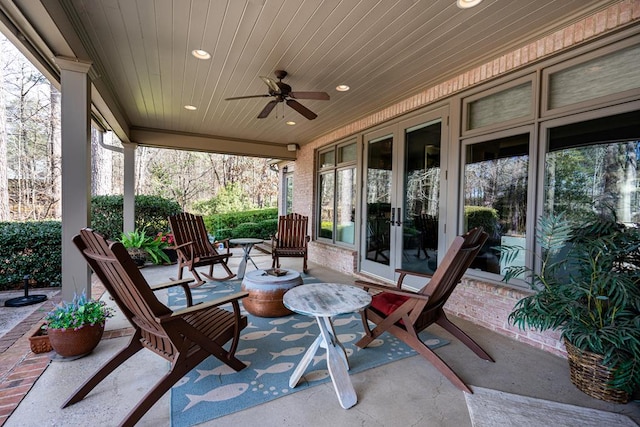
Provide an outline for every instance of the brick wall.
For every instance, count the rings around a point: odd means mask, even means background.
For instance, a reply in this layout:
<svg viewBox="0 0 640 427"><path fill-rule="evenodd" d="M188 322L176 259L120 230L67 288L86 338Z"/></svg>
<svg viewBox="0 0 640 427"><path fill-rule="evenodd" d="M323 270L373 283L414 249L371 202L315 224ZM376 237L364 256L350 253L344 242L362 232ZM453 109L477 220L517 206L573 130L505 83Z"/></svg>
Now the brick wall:
<svg viewBox="0 0 640 427"><path fill-rule="evenodd" d="M294 194L293 207L295 211L313 218L315 181L314 162L315 150L319 148L433 103L501 75L532 64L568 48L586 43L613 30L637 23L640 18L640 0L625 0L614 4L599 12L561 28L551 34L430 88L400 102L321 137L304 146L299 150L294 173ZM559 340L559 334L553 332L539 333L532 331L521 331L507 324L507 318L516 301L527 293L499 285L470 280L466 280L458 286L446 307L452 314L467 319L500 333L562 356L566 355L563 344ZM312 241L309 248L309 260L347 274L355 274L357 266L357 252Z"/></svg>

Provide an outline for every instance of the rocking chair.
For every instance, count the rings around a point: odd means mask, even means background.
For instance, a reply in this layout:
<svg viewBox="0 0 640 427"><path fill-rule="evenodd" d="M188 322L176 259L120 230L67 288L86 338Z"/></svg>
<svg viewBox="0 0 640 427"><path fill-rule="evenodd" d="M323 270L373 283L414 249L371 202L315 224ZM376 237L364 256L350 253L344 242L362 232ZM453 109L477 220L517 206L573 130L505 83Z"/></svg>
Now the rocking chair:
<svg viewBox="0 0 640 427"><path fill-rule="evenodd" d="M307 273L308 269L307 264L307 244L311 238L307 235L308 217L295 213L279 217L278 228L277 234L272 237L272 256L273 258L272 267L280 267L280 257L303 257L303 272Z"/></svg>
<svg viewBox="0 0 640 427"><path fill-rule="evenodd" d="M366 290L373 289L381 292L373 296L371 306L361 313L366 335L355 344L363 349L383 333L387 331L403 341L430 362L459 389L465 392L472 393L469 388L447 364L421 341L417 334L435 322L457 338L481 358L488 361L494 361L477 343L448 319L444 311L443 307L456 286L488 237L480 228L475 228L464 235L456 237L441 263L433 275L422 274L399 269L395 271L400 273L396 288L358 280L354 283ZM413 292L402 289L403 280L408 275L432 279L419 292ZM368 322L375 323L375 328L371 329Z"/></svg>
<svg viewBox="0 0 640 427"><path fill-rule="evenodd" d="M170 226L175 242L175 247L178 257L178 280L182 280L183 270L186 266L197 281L191 287L196 287L205 283L200 276L201 274L210 280L227 280L236 276L229 268L227 264L228 260L232 255L228 244L228 240L224 240L216 243L222 243L227 250L221 253L210 242L202 216L194 215L190 213L181 213L168 218ZM216 264L221 265L227 276L219 277L213 277L213 269ZM199 273L195 268L202 266L209 266L209 274Z"/></svg>
<svg viewBox="0 0 640 427"><path fill-rule="evenodd" d="M89 229L83 229L73 240L75 244L133 327L134 333L127 346L112 357L63 404L64 408L81 400L115 369L143 348L150 350L171 362L170 369L129 413L120 425L132 426L180 379L206 358L213 355L236 371L241 370L247 366L235 357L240 331L247 326L247 318L240 314L239 300L249 294L242 292L197 305L192 305L191 290L188 285L194 279L186 279L150 287L120 242L107 242L103 236ZM182 285L187 298L187 307L173 311L158 300L153 291ZM233 312L218 307L231 302ZM231 340L230 346L223 348Z"/></svg>

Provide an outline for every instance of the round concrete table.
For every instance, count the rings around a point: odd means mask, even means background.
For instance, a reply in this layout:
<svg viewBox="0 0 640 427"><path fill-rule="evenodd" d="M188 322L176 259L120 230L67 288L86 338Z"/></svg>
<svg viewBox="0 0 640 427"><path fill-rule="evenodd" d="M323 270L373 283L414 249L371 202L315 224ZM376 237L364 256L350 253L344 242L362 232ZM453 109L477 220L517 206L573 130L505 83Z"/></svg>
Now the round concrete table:
<svg viewBox="0 0 640 427"><path fill-rule="evenodd" d="M371 295L362 289L344 284L328 283L317 283L298 287L290 290L284 295L283 302L286 307L298 313L316 318L321 333L307 351L290 377L289 386L295 387L320 346L326 349L327 367L341 406L346 410L357 403L357 397L348 374L349 365L345 349L337 338L330 317L353 312L358 312L369 306L372 300Z"/></svg>
<svg viewBox="0 0 640 427"><path fill-rule="evenodd" d="M280 276L270 275L264 270L259 270L247 272L241 285L241 289L246 291L250 294L241 301L247 312L260 317L280 317L293 313L284 306L282 301L284 293L297 286L302 285L303 281L299 272L292 270L276 269L287 273Z"/></svg>
<svg viewBox="0 0 640 427"><path fill-rule="evenodd" d="M243 257L239 265L238 270L237 276L240 280L244 277L246 268L248 261L251 261L256 269L259 269L253 260L250 255L251 250L254 245L263 242L263 239L251 238L235 238L229 240L229 243L233 245L240 245L243 249Z"/></svg>

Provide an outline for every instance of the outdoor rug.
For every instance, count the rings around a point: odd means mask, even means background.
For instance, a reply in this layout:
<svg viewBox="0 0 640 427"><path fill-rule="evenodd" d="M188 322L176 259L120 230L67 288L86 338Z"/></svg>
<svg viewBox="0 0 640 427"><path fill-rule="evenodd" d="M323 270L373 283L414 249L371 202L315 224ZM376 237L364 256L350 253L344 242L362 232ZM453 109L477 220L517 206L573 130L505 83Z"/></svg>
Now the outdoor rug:
<svg viewBox="0 0 640 427"><path fill-rule="evenodd" d="M636 423L625 415L534 398L478 387L472 387L474 394L464 393L473 427L504 427L508 426L529 427L549 426L558 427L602 427L606 426L627 427L637 427Z"/></svg>
<svg viewBox="0 0 640 427"><path fill-rule="evenodd" d="M291 389L288 384L290 376L305 352L319 334L319 329L314 318L296 314L278 318L262 318L243 312L248 316L248 325L242 332L236 356L248 366L237 373L213 357L208 358L178 382L171 390L171 422L173 427L191 426L260 404L329 381L324 349L320 348L296 387ZM360 314L353 313L337 317L333 321L337 337L346 349L352 374L416 354L411 348L391 335L386 333L363 350L354 345L364 334ZM240 279L224 282L210 282L193 290L194 302L205 301L240 291ZM437 348L449 342L424 332L419 336L432 348ZM179 288L169 294L169 306L184 306L184 294ZM314 277L303 275L304 284L319 283Z"/></svg>

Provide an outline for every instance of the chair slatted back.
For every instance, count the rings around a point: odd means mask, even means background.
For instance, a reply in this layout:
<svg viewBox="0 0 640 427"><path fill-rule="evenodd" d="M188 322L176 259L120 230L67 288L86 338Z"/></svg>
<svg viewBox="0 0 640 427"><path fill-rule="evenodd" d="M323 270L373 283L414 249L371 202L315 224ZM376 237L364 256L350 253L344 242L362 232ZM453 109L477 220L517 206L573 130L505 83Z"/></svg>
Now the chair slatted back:
<svg viewBox="0 0 640 427"><path fill-rule="evenodd" d="M469 267L484 244L488 237L487 233L483 232L481 226L471 230L464 235L456 237L427 285L420 290L421 294L430 295L428 302L423 303L425 307L421 310L415 310L412 314L415 318L419 317L421 311L437 309L443 306Z"/></svg>
<svg viewBox="0 0 640 427"><path fill-rule="evenodd" d="M156 352L169 354L173 353L173 348L169 340L163 338L167 336L156 320L158 317L169 314L173 311L160 302L135 264L124 247L120 242L107 242L104 237L89 229L83 229L73 240L90 266L129 321L142 330L144 338L157 347Z"/></svg>
<svg viewBox="0 0 640 427"><path fill-rule="evenodd" d="M306 243L308 223L308 217L295 213L291 213L280 217L279 217L277 237L278 239L278 248L289 249L306 249Z"/></svg>
<svg viewBox="0 0 640 427"><path fill-rule="evenodd" d="M192 242L192 245L185 250L189 251L193 249L195 257L208 256L218 253L210 242L208 234L202 216L184 212L169 217L169 222L171 230L174 236L175 244L177 246Z"/></svg>
<svg viewBox="0 0 640 427"><path fill-rule="evenodd" d="M438 220L435 216L423 213L418 218L420 229L422 233L423 247L430 249L437 249L438 224Z"/></svg>

